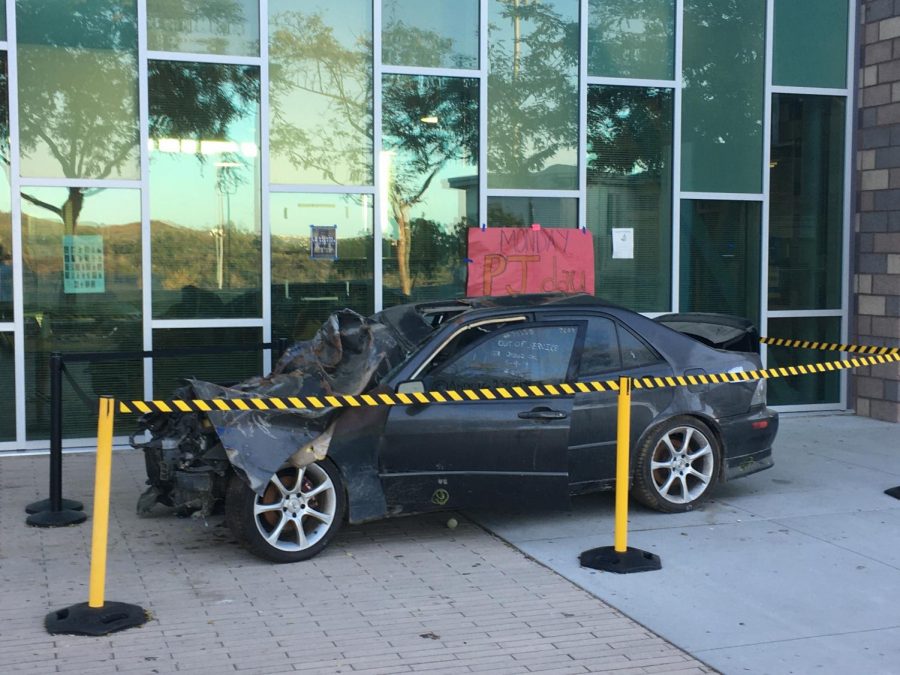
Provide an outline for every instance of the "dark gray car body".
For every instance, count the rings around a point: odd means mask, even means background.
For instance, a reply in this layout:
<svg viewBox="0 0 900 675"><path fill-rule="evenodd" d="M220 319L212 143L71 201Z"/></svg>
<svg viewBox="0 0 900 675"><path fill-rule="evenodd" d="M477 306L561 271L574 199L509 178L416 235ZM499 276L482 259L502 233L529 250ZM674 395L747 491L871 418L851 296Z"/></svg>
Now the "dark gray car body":
<svg viewBox="0 0 900 675"><path fill-rule="evenodd" d="M552 397L353 409L340 414L328 453L346 480L350 522L360 522L394 515L440 509L509 506L566 506L571 495L610 488L614 486L617 404L617 394L606 391ZM578 330L566 381L605 380L628 377L688 375L759 369L760 361L756 354L718 350L639 314L585 296L563 297L540 297L473 300L462 310L451 305L448 317L409 354L408 358L385 377L374 391L395 391L401 383L422 379L429 390L426 365L454 335L471 326L504 319L519 319L513 326L571 326ZM748 382L632 390L631 446L634 450L651 428L672 418L690 414L708 424L722 446L723 459L719 480L728 480L770 467L773 441L778 427L778 414L762 405L750 406L757 383ZM653 362L601 372L584 372L580 363L593 318L613 322L619 334L638 339L659 358ZM375 316L391 325L391 316ZM396 308L393 315L401 317L405 308ZM534 415L546 410L553 416ZM433 304L420 307L435 311Z"/></svg>
<svg viewBox="0 0 900 675"><path fill-rule="evenodd" d="M142 421L152 440L132 443L146 452L149 487L138 503L143 513L159 502L187 511L210 513L223 498L230 474L236 473L256 491L308 441L333 431L326 454L338 468L346 490L350 523L431 510L488 507L566 506L571 495L614 487L617 395L610 390L567 395L429 404L293 411L147 415ZM498 349L512 336L552 334L565 341L565 351L542 351L529 357L555 366L554 376L531 383L550 384L613 380L622 377L661 377L759 369L758 354L712 348L719 334L716 316L678 315L678 325L692 329L703 323L698 340L636 313L589 296L540 295L411 304L390 308L367 319L347 310L334 314L312 340L295 344L282 358L271 375L228 388L195 381L185 397L291 396L327 393L394 392L402 385L434 390L466 387L442 375L492 341L496 341L498 359L478 365L484 372L503 372L504 358L530 356ZM727 480L769 468L779 417L761 401L753 402L756 381L632 390L631 443L632 453L652 429L685 414L703 421L715 435L723 454L716 480ZM724 317L724 340L740 336L742 320ZM528 343L544 350L560 346L537 340ZM599 331L606 335L603 349L597 349Z"/></svg>

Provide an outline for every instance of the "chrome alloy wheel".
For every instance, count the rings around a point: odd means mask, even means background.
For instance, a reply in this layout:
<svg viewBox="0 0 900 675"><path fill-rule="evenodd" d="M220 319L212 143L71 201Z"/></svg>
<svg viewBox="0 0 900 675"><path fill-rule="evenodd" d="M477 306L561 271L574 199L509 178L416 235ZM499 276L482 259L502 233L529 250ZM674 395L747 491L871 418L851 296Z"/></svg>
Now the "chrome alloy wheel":
<svg viewBox="0 0 900 675"><path fill-rule="evenodd" d="M653 484L660 497L674 504L686 504L698 499L707 489L712 481L716 470L714 452L706 435L697 429L689 426L678 426L669 430L661 437L653 451L651 458L650 471Z"/></svg>
<svg viewBox="0 0 900 675"><path fill-rule="evenodd" d="M301 468L288 467L281 470L271 478L262 495L256 495L253 508L254 520L258 531L270 546L286 552L302 551L316 544L328 531L335 517L338 502L334 484L326 472L315 463Z"/></svg>

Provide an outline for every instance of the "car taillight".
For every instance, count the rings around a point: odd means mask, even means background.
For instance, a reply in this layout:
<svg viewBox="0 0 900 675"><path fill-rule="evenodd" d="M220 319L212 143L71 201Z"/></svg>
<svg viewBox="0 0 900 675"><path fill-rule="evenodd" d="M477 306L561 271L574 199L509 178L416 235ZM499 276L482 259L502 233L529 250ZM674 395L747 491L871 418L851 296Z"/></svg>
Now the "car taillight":
<svg viewBox="0 0 900 675"><path fill-rule="evenodd" d="M759 405L763 406L766 404L767 390L767 379L761 379L757 381L756 388L750 403L751 407Z"/></svg>

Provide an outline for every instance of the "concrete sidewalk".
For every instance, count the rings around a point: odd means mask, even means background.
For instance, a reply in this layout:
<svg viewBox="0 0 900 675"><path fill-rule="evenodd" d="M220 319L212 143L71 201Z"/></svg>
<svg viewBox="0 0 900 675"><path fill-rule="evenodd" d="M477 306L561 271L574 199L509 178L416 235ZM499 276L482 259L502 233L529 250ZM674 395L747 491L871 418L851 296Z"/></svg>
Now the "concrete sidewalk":
<svg viewBox="0 0 900 675"><path fill-rule="evenodd" d="M900 485L900 426L841 413L837 415L784 415L775 446L775 468L720 487L714 500L690 514L666 515L635 507L631 508L629 544L661 555L662 571L620 576L579 568L578 551L612 543L614 506L612 493L578 498L571 512L535 514L476 514L476 520L524 551L723 673L900 673L900 501L884 494L884 489Z"/></svg>
<svg viewBox="0 0 900 675"><path fill-rule="evenodd" d="M115 453L106 599L141 605L153 615L147 625L101 638L47 635L43 625L44 614L87 600L90 524L45 530L26 527L23 505L46 496L47 457L0 457L0 672L155 673L169 672L314 673L464 673L493 671L500 673L703 673L710 669L603 602L463 518L455 531L445 527L447 515L400 519L345 529L325 552L310 562L279 566L260 561L240 549L220 523L176 518L165 513L142 519L135 516L135 503L144 481L141 453ZM90 505L93 479L93 456L65 456L65 495Z"/></svg>

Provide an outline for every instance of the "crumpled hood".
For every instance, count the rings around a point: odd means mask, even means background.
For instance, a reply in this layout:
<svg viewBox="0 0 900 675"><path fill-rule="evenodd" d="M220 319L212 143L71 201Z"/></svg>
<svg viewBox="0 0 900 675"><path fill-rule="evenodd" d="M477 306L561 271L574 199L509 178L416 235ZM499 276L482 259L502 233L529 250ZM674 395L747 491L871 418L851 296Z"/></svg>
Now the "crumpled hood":
<svg viewBox="0 0 900 675"><path fill-rule="evenodd" d="M269 376L249 379L232 388L192 379L190 384L198 398L239 398L341 395L356 395L369 390L395 365L405 357L405 352L392 332L384 325L346 309L332 314L311 339L296 343L284 353ZM288 461L302 466L323 457L330 437L329 427L336 409L328 408L277 411L215 411L206 413L213 424L231 463L244 474L253 490L260 492L272 475Z"/></svg>

